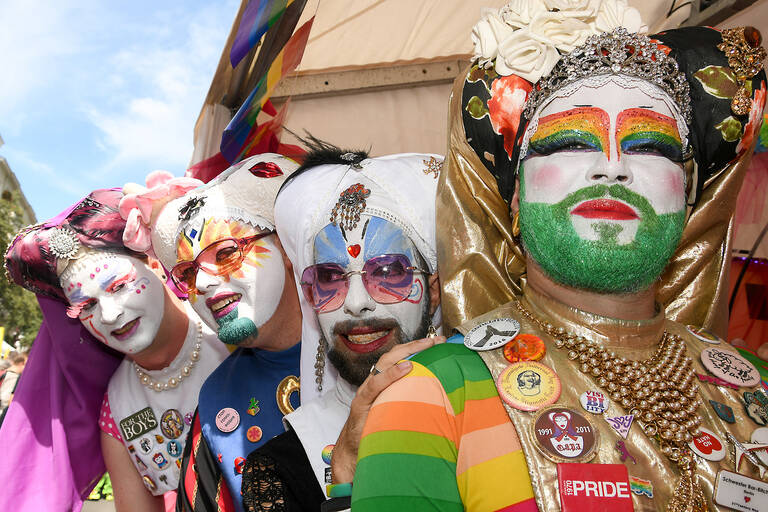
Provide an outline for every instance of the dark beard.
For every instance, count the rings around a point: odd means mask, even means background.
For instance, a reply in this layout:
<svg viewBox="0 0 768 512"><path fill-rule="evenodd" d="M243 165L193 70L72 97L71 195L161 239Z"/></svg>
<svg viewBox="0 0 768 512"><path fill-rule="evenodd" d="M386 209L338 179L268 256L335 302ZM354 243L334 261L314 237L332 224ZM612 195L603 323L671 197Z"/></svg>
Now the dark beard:
<svg viewBox="0 0 768 512"><path fill-rule="evenodd" d="M357 354L347 351L340 352L335 347L331 347L327 354L330 362L337 370L341 378L356 386L360 386L368 376L372 365L376 363L383 354L389 351L393 347L384 347L371 353ZM420 324L414 335L413 340L406 340L399 324L393 327L391 324L381 327L392 328L395 345L404 343L426 337L430 323L431 318L428 305L424 309ZM327 349L330 345L321 333L321 341ZM374 321L373 327L378 327Z"/></svg>

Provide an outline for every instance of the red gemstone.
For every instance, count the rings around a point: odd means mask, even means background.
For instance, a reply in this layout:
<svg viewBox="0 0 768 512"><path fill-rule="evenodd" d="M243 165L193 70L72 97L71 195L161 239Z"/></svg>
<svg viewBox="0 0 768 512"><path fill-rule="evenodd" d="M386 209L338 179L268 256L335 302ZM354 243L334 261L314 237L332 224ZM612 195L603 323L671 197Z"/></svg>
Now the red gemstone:
<svg viewBox="0 0 768 512"><path fill-rule="evenodd" d="M284 174L278 165L272 162L260 162L253 165L249 170L254 176L265 178L270 178L280 176Z"/></svg>
<svg viewBox="0 0 768 512"><path fill-rule="evenodd" d="M753 48L757 48L761 45L762 37L760 31L754 27L750 26L746 26L743 31L746 42Z"/></svg>
<svg viewBox="0 0 768 512"><path fill-rule="evenodd" d="M354 258L356 258L360 253L361 248L359 244L355 244L354 245L350 245L347 249L349 254Z"/></svg>

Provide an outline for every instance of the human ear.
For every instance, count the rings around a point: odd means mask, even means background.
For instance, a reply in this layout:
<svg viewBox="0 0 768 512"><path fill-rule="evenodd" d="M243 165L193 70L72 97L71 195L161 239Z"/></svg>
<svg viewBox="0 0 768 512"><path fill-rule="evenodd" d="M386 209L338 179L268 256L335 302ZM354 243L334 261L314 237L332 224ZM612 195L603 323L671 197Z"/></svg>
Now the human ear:
<svg viewBox="0 0 768 512"><path fill-rule="evenodd" d="M433 315L440 304L441 296L441 289L439 275L437 271L429 276L428 281L430 301L430 315Z"/></svg>

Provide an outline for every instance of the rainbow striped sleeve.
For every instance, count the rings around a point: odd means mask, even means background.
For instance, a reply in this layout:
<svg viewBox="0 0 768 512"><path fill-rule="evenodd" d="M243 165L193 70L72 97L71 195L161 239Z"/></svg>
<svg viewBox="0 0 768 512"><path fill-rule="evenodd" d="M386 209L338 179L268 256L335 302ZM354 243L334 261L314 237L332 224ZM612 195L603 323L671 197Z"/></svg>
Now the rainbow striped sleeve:
<svg viewBox="0 0 768 512"><path fill-rule="evenodd" d="M412 371L383 392L373 406L362 435L354 484L352 505L355 512L390 510L490 511L537 512L527 468L517 435L502 405L490 374L479 356L462 345L440 344L414 357Z"/></svg>

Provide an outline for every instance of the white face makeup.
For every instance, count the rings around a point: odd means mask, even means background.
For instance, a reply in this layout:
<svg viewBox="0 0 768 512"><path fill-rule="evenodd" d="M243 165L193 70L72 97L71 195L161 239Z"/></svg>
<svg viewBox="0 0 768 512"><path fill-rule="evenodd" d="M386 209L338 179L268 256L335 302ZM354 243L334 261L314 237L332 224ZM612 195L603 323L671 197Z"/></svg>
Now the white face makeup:
<svg viewBox="0 0 768 512"><path fill-rule="evenodd" d="M685 206L685 181L683 169L679 162L682 158L682 146L675 119L667 104L637 88L625 88L612 80L598 88L583 86L570 96L555 99L540 112L537 128L530 141L528 154L524 162L524 200L529 203L554 204L589 186L618 184L646 199L657 215L680 212ZM606 197L598 199L588 198L572 206L570 218L576 233L584 240L598 240L606 224L619 227L616 239L620 246L634 241L642 215L638 208L619 199Z"/></svg>
<svg viewBox="0 0 768 512"><path fill-rule="evenodd" d="M396 344L413 340L424 335L428 326L427 317L429 303L428 274L414 272L410 292L406 299L393 304L377 303L365 287L360 273L349 276L349 288L342 306L333 311L317 313L320 328L324 337L329 343L332 352L345 361L356 376L345 377L338 361L334 361L333 353L328 355L346 379L358 385L361 375L352 368L362 369L363 379L370 367L369 360L377 361L380 355ZM379 256L391 254L401 254L407 257L411 266L425 269L414 245L398 226L381 218L363 214L354 230L348 231L330 223L314 238L314 263L336 263L346 272L361 271L366 261Z"/></svg>
<svg viewBox="0 0 768 512"><path fill-rule="evenodd" d="M75 267L64 272L59 281L70 304L67 315L78 318L83 324L99 341L120 352L128 354L136 354L151 346L163 320L165 295L164 285L145 263L134 257L104 253L92 253L74 263Z"/></svg>
<svg viewBox="0 0 768 512"><path fill-rule="evenodd" d="M217 276L203 269L197 269L194 293L189 294L190 304L207 325L218 332L220 340L228 344L240 344L258 334L258 328L265 324L274 314L281 299L285 283L285 265L273 234L248 243L242 240L264 231L243 222L231 219L209 218L186 226L177 243L178 263L194 260L204 250L220 240L229 238L241 241L242 260L240 264L226 269L225 273ZM217 261L223 256L212 254Z"/></svg>

